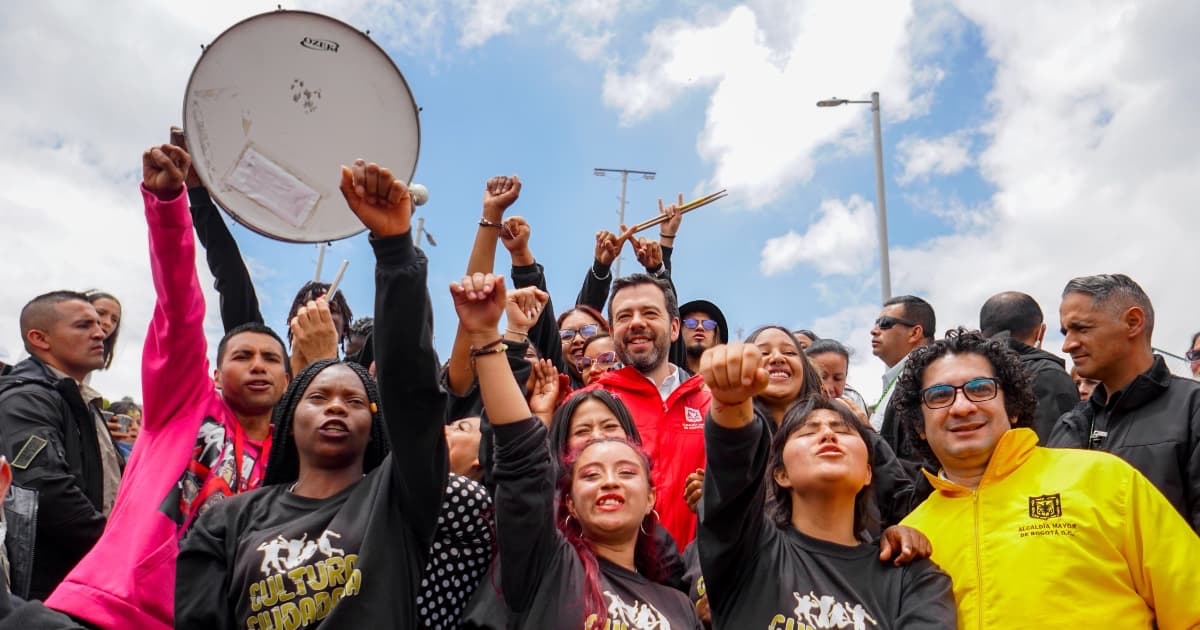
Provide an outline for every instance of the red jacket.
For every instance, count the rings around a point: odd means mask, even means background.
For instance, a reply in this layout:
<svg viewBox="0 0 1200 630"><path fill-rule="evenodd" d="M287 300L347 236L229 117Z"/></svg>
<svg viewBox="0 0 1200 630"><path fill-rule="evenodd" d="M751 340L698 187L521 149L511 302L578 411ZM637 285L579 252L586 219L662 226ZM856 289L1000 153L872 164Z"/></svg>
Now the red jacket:
<svg viewBox="0 0 1200 630"><path fill-rule="evenodd" d="M680 549L684 549L696 536L696 518L683 499L687 475L705 466L704 420L711 402L711 392L704 386L703 377L696 375L685 381L664 401L655 385L632 366L605 374L585 390L601 388L618 398L629 408L641 437L643 447L652 460L652 479L655 485L657 510L660 522L671 533Z"/></svg>

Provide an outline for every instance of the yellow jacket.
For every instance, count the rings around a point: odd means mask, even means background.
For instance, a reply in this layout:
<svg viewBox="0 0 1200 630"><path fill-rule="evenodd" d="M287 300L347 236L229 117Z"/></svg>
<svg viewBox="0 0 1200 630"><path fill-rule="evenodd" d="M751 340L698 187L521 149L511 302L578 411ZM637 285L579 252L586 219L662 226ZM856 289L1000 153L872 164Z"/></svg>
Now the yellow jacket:
<svg viewBox="0 0 1200 630"><path fill-rule="evenodd" d="M1030 429L1012 429L1001 437L976 491L926 473L936 491L902 522L923 532L933 543L933 560L953 578L960 628L1112 628L1133 629L1158 627L1164 630L1200 627L1200 539L1165 498L1146 478L1118 457L1102 452L1038 447L1036 434Z"/></svg>

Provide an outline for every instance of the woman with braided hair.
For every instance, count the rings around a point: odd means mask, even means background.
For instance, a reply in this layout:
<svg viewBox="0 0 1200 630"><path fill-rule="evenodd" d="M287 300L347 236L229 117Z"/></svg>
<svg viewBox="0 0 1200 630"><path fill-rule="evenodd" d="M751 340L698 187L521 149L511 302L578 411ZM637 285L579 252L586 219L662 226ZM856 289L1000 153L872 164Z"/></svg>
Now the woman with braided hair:
<svg viewBox="0 0 1200 630"><path fill-rule="evenodd" d="M376 255L376 319L391 324L378 330L374 340L379 388L360 366L325 359L306 367L296 378L273 412L274 437L264 487L229 499L202 514L183 541L177 564L175 618L176 628L206 628L424 627L431 624L421 608L443 506L448 476L443 420L445 397L438 387L438 367L432 344L432 315L425 284L427 260L413 245L410 227L412 206L406 187L385 169L358 161L353 168L343 168L342 190L351 209L371 231L371 243ZM474 583L460 587L469 595ZM471 513L465 505L453 512Z"/></svg>

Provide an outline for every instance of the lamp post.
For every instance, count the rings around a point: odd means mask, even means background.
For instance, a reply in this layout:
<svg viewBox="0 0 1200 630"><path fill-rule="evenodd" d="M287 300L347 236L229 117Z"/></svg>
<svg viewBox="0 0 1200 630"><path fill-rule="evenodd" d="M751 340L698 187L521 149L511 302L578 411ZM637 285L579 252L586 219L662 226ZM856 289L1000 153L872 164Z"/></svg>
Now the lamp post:
<svg viewBox="0 0 1200 630"><path fill-rule="evenodd" d="M880 114L879 92L872 92L870 100L853 100L833 98L816 102L817 107L835 107L847 104L870 104L873 117L873 121L877 206L877 226L879 247L882 301L886 302L891 296L890 270L884 177Z"/></svg>
<svg viewBox="0 0 1200 630"><path fill-rule="evenodd" d="M602 177L609 173L621 173L621 186L620 203L618 213L619 221L618 225L624 225L624 214L626 203L626 197L627 179L630 174L641 175L644 180L652 180L657 176L655 172L622 169L594 168L594 175ZM615 266L613 273L614 278L620 277L620 266L621 260L619 255L614 262Z"/></svg>

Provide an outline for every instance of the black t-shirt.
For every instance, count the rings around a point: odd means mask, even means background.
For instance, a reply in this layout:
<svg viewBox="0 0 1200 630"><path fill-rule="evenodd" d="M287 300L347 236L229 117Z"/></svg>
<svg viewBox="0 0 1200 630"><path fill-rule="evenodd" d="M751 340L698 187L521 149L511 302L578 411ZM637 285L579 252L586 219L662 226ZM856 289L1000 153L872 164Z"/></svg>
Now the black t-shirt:
<svg viewBox="0 0 1200 630"><path fill-rule="evenodd" d="M766 470L770 437L762 417L743 429L729 430L715 424L709 416L705 428L707 465L697 542L714 629L783 628L792 623L796 628L896 628L915 629L956 627L956 611L950 578L926 558L898 568L878 560L878 543L845 546L809 537L792 527L778 528L765 515Z"/></svg>
<svg viewBox="0 0 1200 630"><path fill-rule="evenodd" d="M201 515L183 541L177 563L175 598L176 627L210 630L265 626L258 621L271 621L271 627L312 628L321 623L336 628L421 627L422 621L416 601L431 553L448 476L444 428L445 397L438 384L437 360L432 347L432 316L425 284L426 260L412 246L411 233L392 238L370 240L377 258L375 321L388 323L375 329L376 361L384 423L393 450L376 469L336 496L316 501L292 495L284 485L272 486L233 497Z"/></svg>
<svg viewBox="0 0 1200 630"><path fill-rule="evenodd" d="M497 445L495 506L500 560L499 567L482 585L466 614L465 628L584 629L584 566L574 548L566 540L555 525L555 493L550 451L546 447L546 430L541 421L533 418L519 423L495 427ZM598 558L601 592L608 606L609 627L636 630L668 628L691 630L701 628L693 608L684 593L652 581L639 574ZM502 598L508 609L498 605Z"/></svg>

